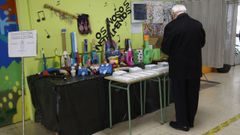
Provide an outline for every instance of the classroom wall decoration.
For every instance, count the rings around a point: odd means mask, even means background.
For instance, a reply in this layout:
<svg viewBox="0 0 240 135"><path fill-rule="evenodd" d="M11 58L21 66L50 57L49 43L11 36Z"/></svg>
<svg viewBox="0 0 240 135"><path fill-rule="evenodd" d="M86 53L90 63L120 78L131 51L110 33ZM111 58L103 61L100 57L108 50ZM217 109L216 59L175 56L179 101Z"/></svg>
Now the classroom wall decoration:
<svg viewBox="0 0 240 135"><path fill-rule="evenodd" d="M21 62L19 58L9 58L8 55L8 32L13 31L17 31L18 29L17 17L16 10L15 0L1 0L0 3L0 127L6 125L18 122L17 118L16 117L17 115L21 115L21 114L17 112L21 112L21 110L18 110L19 106L20 106L21 88L20 84L21 80Z"/></svg>
<svg viewBox="0 0 240 135"><path fill-rule="evenodd" d="M122 5L117 8L116 7L114 4L114 12L112 16L106 18L109 18L110 26L111 31L110 32L112 36L113 37L117 35L118 29L120 29L126 18L131 14L131 10L130 3L126 0L122 3ZM95 37L99 40L98 42L98 46L104 45L103 44L103 42L107 41L107 34L106 25L102 27L101 27L100 31L95 34Z"/></svg>
<svg viewBox="0 0 240 135"><path fill-rule="evenodd" d="M77 51L80 53L81 57L87 54L89 58L94 46L98 45L102 45L103 41L107 39L106 26L106 18L108 18L110 22L110 26L112 37L112 39L116 42L118 47L124 48L124 41L127 37L131 39L133 48L141 48L143 44L142 37L143 37L142 33L132 34L131 31L131 0L73 0L69 1L65 0L16 0L18 5L17 5L19 24L20 29L32 29L37 30L38 46L38 55L33 58L28 58L24 61L25 69L25 77L41 72L44 68L43 60L41 50L44 49L47 67L49 68L53 67L56 54L56 50L58 50L58 55L60 59L65 49L63 47L63 43L61 35L61 30L66 28L66 50L70 55L72 51L71 38L71 33L76 32ZM87 27L87 33L88 34L81 34L79 31L83 30L84 27L84 32L86 32L85 23L78 25L78 17L83 14L87 14L89 23L91 27ZM28 106L31 107L31 101L29 96L30 94L28 88L26 90L26 97ZM102 51L102 47L98 47L101 49L96 51L99 56L100 63L103 59ZM84 52L84 41L86 38L89 42L87 47L88 53ZM29 112L30 116L33 112ZM94 40L97 42L92 42ZM28 109L30 111L33 109Z"/></svg>
<svg viewBox="0 0 240 135"><path fill-rule="evenodd" d="M83 53L83 40L88 39L89 41L96 40L96 45L101 46L107 38L106 29L106 18L109 18L111 25L111 32L113 39L117 42L118 46L124 46L124 39L132 37L130 30L131 26L130 24L131 6L131 0L118 0L114 1L106 0L102 1L90 0L72 0L71 2L67 1L59 0L60 1L54 0L53 1L45 0L38 1L32 0L28 0L29 10L30 28L38 30L38 57L41 58L40 51L43 47L47 58L54 56L54 50L57 48L61 54L62 50L61 36L61 29L65 28L67 30L66 37L67 46L67 50L70 54L71 47L70 32L77 32L78 53ZM135 40L136 45L141 46L143 41ZM87 50L91 51L91 44ZM44 49L47 47L49 49ZM86 17L87 14L87 19L85 19Z"/></svg>
<svg viewBox="0 0 240 135"><path fill-rule="evenodd" d="M167 24L173 19L171 19L171 15L170 13L171 9L174 4L173 2L169 2L153 1L146 1L147 5L147 14L148 18L145 23L147 30L145 28L145 33L146 31L148 32L147 34L151 36L149 37L156 37L163 36L164 29Z"/></svg>
<svg viewBox="0 0 240 135"><path fill-rule="evenodd" d="M155 48L159 48L161 44L165 26L172 20L170 12L172 7L174 4L173 2L169 2L157 1L146 0L147 6L147 19L144 24L144 34L149 35L150 44L154 45Z"/></svg>

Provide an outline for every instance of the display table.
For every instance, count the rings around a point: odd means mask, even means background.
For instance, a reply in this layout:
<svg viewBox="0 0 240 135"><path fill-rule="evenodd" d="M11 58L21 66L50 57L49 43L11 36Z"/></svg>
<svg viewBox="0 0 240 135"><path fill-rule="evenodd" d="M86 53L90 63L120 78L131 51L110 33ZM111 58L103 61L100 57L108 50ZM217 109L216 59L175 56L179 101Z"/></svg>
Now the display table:
<svg viewBox="0 0 240 135"><path fill-rule="evenodd" d="M141 115L143 115L143 111L145 114L146 88L146 81L148 80L152 80L158 82L159 97L160 105L160 111L161 123L164 123L163 106L163 101L165 106L166 106L166 98L162 101L161 79L163 75L164 81L165 79L165 77L168 71L168 67L161 67L161 68L150 70L146 70L139 72L133 73L129 73L118 76L108 76L104 78L109 81L109 118L110 128L112 128L112 111L111 106L112 108L111 97L111 92L112 92L111 88L117 88L121 90L126 90L127 92L128 112L129 133L131 135L131 108L130 101L131 103L130 96L130 87L132 84L139 83L140 85L140 99ZM144 85L144 103L142 100L142 82ZM165 81L164 83L164 93L166 93ZM143 106L142 104L144 104L144 108Z"/></svg>
<svg viewBox="0 0 240 135"><path fill-rule="evenodd" d="M108 83L102 78L105 76L94 76L80 77L70 78L66 80L62 78L48 77L44 77L30 76L28 79L30 89L32 97L33 104L36 109L37 118L44 126L50 130L57 132L61 135L86 135L94 133L100 130L105 129L108 125L107 120L108 112L107 99L105 89L107 89L105 83Z"/></svg>
<svg viewBox="0 0 240 135"><path fill-rule="evenodd" d="M57 132L61 135L88 135L104 129L109 127L109 104L108 100L109 96L108 89L108 81L103 78L106 76L95 76L77 77L66 79L66 80L60 77L40 77L37 75L32 75L27 78L32 100L33 105L35 109L35 120L42 123L47 129ZM121 99L127 99L127 95L126 92L115 88L116 89L112 89L111 98L112 96L112 113L114 114L112 118L112 122L113 124L127 120L128 120L127 113L128 115L128 106L127 101ZM147 81L146 84L146 113L152 112L160 108L159 102L158 85L151 81ZM130 95L131 101L131 119L138 117L141 113L140 112L140 86L135 84L130 86L131 91Z"/></svg>

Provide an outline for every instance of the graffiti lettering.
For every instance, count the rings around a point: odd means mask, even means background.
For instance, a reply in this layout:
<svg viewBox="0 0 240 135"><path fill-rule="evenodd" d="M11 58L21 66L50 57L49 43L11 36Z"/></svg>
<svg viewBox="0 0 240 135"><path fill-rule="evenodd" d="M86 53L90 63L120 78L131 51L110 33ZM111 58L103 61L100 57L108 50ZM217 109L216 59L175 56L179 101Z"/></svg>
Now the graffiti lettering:
<svg viewBox="0 0 240 135"><path fill-rule="evenodd" d="M107 30L105 29L107 28L102 27L100 31L103 35L105 35Z"/></svg>
<svg viewBox="0 0 240 135"><path fill-rule="evenodd" d="M126 10L127 14L130 14L131 12L130 3L126 0L125 0L123 4L125 7L126 5Z"/></svg>
<svg viewBox="0 0 240 135"><path fill-rule="evenodd" d="M99 32L97 32L95 36L98 40L99 39L101 38L101 33Z"/></svg>
<svg viewBox="0 0 240 135"><path fill-rule="evenodd" d="M127 0L125 0L123 4L124 6L129 7L130 4L129 3Z"/></svg>
<svg viewBox="0 0 240 135"><path fill-rule="evenodd" d="M120 21L118 21L114 24L114 28L115 28L119 29L121 26L122 25Z"/></svg>
<svg viewBox="0 0 240 135"><path fill-rule="evenodd" d="M124 21L128 16L128 14L132 13L131 12L130 3L127 1L129 0L125 0L122 7L121 5L118 9L118 11L116 7L114 10L115 11L113 15L109 18L108 19L111 25L109 26L112 26L111 31L110 33L113 38L117 33L117 30L121 28L122 24ZM98 31L95 35L95 36L98 40L98 44L97 47L102 46L105 41L107 41L108 37L107 38L106 26L102 26L99 33ZM126 25L126 22L125 23Z"/></svg>
<svg viewBox="0 0 240 135"><path fill-rule="evenodd" d="M114 37L116 34L117 33L116 28L114 28L112 29L111 36ZM114 32L112 33L112 32ZM114 33L114 34L113 34Z"/></svg>

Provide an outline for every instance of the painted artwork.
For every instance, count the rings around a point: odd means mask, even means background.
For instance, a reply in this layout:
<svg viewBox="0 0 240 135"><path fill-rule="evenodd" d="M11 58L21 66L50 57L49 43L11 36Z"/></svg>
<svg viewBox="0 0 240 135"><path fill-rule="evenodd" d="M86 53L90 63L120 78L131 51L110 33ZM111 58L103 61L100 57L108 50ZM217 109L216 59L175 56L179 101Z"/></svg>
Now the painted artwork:
<svg viewBox="0 0 240 135"><path fill-rule="evenodd" d="M151 45L153 45L154 48L160 48L161 46L165 26L172 20L170 11L174 4L173 2L169 2L157 1L146 0L147 6L147 18L148 18L145 22L143 26L144 28L144 35L149 35L149 41Z"/></svg>
<svg viewBox="0 0 240 135"><path fill-rule="evenodd" d="M16 10L15 0L0 0L0 126L8 125L17 122L19 118L15 117L20 114L18 112L22 111L16 108L20 108L21 86L21 62L19 58L9 58L8 55L8 32L13 31L17 31L18 29L17 17Z"/></svg>
<svg viewBox="0 0 240 135"><path fill-rule="evenodd" d="M151 36L149 37L156 37L163 36L164 29L167 24L172 20L171 17L170 11L174 3L170 2L151 1L150 1L147 1L147 10L148 16L146 21L144 25L144 34L147 34Z"/></svg>
<svg viewBox="0 0 240 135"><path fill-rule="evenodd" d="M148 1L147 4L147 17L148 15L147 19L148 17L147 23L163 23L164 21L163 11L163 7L164 3L160 1Z"/></svg>

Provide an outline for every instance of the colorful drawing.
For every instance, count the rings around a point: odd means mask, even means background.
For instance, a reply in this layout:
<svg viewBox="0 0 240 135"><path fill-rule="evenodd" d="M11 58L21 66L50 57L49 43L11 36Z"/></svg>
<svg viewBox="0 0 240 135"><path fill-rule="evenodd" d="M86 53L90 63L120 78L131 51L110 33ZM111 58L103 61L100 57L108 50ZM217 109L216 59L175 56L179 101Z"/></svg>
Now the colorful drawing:
<svg viewBox="0 0 240 135"><path fill-rule="evenodd" d="M172 7L174 4L173 2L169 2L153 1L147 0L147 9L148 15L147 13L148 18L145 22L144 27L144 34L148 34L151 37L156 37L163 36L164 29L167 24L172 20L171 17L170 11Z"/></svg>
<svg viewBox="0 0 240 135"><path fill-rule="evenodd" d="M9 58L8 55L8 32L13 31L17 31L18 29L15 0L1 0L0 3L0 126L11 124L19 121L16 120L16 115L19 115L21 111L17 109L17 105L20 99L21 95L21 63L20 58Z"/></svg>

